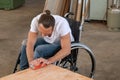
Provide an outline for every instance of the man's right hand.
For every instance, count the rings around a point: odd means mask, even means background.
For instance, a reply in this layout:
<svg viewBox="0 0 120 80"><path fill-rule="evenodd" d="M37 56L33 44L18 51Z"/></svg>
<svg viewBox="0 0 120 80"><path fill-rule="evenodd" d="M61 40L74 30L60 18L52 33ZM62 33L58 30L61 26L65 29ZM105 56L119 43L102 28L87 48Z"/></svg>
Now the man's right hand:
<svg viewBox="0 0 120 80"><path fill-rule="evenodd" d="M41 58L37 58L39 59L36 59L30 62L30 67L34 68L35 69L36 69L47 66L47 65L51 64L47 59ZM32 66L31 67L31 65L32 65Z"/></svg>

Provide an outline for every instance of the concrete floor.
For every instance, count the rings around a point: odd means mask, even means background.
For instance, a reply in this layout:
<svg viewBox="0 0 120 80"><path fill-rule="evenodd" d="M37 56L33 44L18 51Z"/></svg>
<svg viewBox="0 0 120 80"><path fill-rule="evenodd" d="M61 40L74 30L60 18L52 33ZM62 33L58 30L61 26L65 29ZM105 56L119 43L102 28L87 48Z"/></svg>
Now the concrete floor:
<svg viewBox="0 0 120 80"><path fill-rule="evenodd" d="M35 16L41 12L42 12L44 4L44 0L26 0L26 3L21 7L14 10L6 11L4 10L0 10L0 77L2 77L12 73L17 57L20 50L21 41L25 38L27 37L27 33L29 30L29 26L32 19ZM120 75L119 77L120 71L120 63L119 65L120 57L119 53L120 47L120 32L110 32L105 24L101 23L85 23L84 26L84 30L82 34L82 42L83 42L89 46L93 51L95 55L96 61L96 67L95 80L120 80Z"/></svg>

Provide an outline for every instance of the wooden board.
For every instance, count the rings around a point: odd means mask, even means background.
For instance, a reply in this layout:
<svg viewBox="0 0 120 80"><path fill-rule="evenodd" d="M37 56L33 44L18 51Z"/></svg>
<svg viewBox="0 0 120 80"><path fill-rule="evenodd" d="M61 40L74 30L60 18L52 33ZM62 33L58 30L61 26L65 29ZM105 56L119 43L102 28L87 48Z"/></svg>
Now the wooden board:
<svg viewBox="0 0 120 80"><path fill-rule="evenodd" d="M69 9L70 1L71 0L46 0L45 3L44 10L43 11L48 9L49 10L53 13L51 14L55 14L63 16L68 10Z"/></svg>
<svg viewBox="0 0 120 80"><path fill-rule="evenodd" d="M92 80L89 78L76 73L70 71L66 69L64 69L54 65L49 65L45 67L37 70L35 70L29 69L31 68L21 71L17 72L13 74L0 78L0 80Z"/></svg>
<svg viewBox="0 0 120 80"><path fill-rule="evenodd" d="M78 4L78 0L71 0L70 11L71 12L75 15L73 15L69 17L73 19L76 20L76 16Z"/></svg>
<svg viewBox="0 0 120 80"><path fill-rule="evenodd" d="M70 4L70 0L63 0L61 12L61 14L59 15L63 16L67 13L69 12Z"/></svg>
<svg viewBox="0 0 120 80"><path fill-rule="evenodd" d="M76 17L76 21L81 21L80 17L81 19L81 12L82 8L81 10L82 6L81 4L83 0L78 0L78 4Z"/></svg>

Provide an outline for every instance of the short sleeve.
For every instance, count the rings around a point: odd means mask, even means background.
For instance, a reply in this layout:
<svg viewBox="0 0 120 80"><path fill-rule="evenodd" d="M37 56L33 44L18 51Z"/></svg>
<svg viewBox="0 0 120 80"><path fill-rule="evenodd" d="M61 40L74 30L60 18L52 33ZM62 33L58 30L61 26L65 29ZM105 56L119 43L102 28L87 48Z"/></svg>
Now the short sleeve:
<svg viewBox="0 0 120 80"><path fill-rule="evenodd" d="M37 15L36 17L34 17L31 23L30 27L30 31L33 32L38 32L38 21L39 19Z"/></svg>
<svg viewBox="0 0 120 80"><path fill-rule="evenodd" d="M68 22L65 20L63 20L60 24L61 28L60 26L60 34L61 36L65 36L67 34L71 32Z"/></svg>

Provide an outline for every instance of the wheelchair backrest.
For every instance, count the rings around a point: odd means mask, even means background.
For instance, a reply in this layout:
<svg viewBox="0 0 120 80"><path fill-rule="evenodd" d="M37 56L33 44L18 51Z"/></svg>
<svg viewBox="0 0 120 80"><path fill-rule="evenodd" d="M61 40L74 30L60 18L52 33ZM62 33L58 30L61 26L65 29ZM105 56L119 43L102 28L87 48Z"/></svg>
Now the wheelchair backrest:
<svg viewBox="0 0 120 80"><path fill-rule="evenodd" d="M70 26L72 33L73 36L75 40L75 42L79 42L79 36L80 32L79 28L80 26L80 22L76 21L72 19L68 18L65 17L65 18L68 22Z"/></svg>

